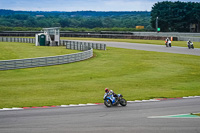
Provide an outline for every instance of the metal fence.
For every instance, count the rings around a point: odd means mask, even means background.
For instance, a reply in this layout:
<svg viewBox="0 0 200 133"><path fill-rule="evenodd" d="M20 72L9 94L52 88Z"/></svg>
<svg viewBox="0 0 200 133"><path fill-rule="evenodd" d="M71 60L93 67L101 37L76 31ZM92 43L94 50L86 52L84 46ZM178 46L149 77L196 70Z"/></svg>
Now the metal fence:
<svg viewBox="0 0 200 133"><path fill-rule="evenodd" d="M157 36L168 37L172 37L170 36L174 37L178 37L182 36L189 37L199 37L200 35L200 33L188 33L174 32L158 32L160 33L154 32L132 32L133 35L140 36Z"/></svg>
<svg viewBox="0 0 200 133"><path fill-rule="evenodd" d="M16 42L29 43L35 43L35 38L18 38L4 37L0 37L0 42Z"/></svg>
<svg viewBox="0 0 200 133"><path fill-rule="evenodd" d="M179 37L179 40L182 41L188 41L189 39L193 42L200 42L200 37L184 37L183 36Z"/></svg>
<svg viewBox="0 0 200 133"><path fill-rule="evenodd" d="M13 69L26 68L35 67L48 66L53 65L64 64L68 63L75 62L87 59L92 57L93 55L93 49L90 49L90 50L78 53L64 55L56 56L44 57L36 58L24 59L10 60L6 60L0 61L0 70L8 70Z"/></svg>
<svg viewBox="0 0 200 133"><path fill-rule="evenodd" d="M61 40L60 43L61 41L61 45L66 46L67 49L79 50L84 51L88 49L89 48L91 48L101 50L106 50L106 44L98 43L83 42L73 41L69 41Z"/></svg>
<svg viewBox="0 0 200 133"><path fill-rule="evenodd" d="M200 42L200 33L187 33L171 32L159 32L161 33L153 32L133 32L132 31L133 35L142 36L153 36L168 37L176 37L177 39L177 41L188 41L189 39L194 42Z"/></svg>
<svg viewBox="0 0 200 133"><path fill-rule="evenodd" d="M96 43L85 42L71 41L61 40L60 43L60 45L65 46L66 46L67 49L79 50L84 51L84 50L88 50L89 46L90 47L94 49L102 50L106 50L106 44ZM0 37L0 42L15 42L30 43L35 43L35 38L18 38L4 37Z"/></svg>
<svg viewBox="0 0 200 133"><path fill-rule="evenodd" d="M106 45L104 44L94 44L77 42L69 41L63 41L63 44L66 45L66 48L71 49L81 50L84 52L82 52L71 54L56 56L45 57L35 58L24 59L8 60L1 60L0 63L0 70L6 70L24 68L37 67L53 65L63 64L75 62L87 59L92 57L93 55L93 47L97 49L106 49ZM14 38L0 37L0 41L15 42L34 43L35 39L29 38Z"/></svg>
<svg viewBox="0 0 200 133"><path fill-rule="evenodd" d="M93 49L91 49L83 52L71 54L56 56L45 57L35 58L24 59L8 60L4 60L0 61L0 70L8 70L13 69L26 68L35 67L48 66L53 65L64 64L68 63L75 62L87 59L92 57L93 55Z"/></svg>

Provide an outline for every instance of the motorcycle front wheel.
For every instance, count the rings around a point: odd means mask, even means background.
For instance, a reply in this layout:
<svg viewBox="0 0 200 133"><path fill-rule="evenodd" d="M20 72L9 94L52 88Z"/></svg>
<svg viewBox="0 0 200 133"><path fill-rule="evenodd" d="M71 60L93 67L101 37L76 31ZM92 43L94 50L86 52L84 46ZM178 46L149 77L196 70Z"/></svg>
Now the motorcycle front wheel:
<svg viewBox="0 0 200 133"><path fill-rule="evenodd" d="M112 105L111 101L109 100L104 100L104 105L108 107L111 107Z"/></svg>
<svg viewBox="0 0 200 133"><path fill-rule="evenodd" d="M126 100L122 98L120 101L120 105L122 106L126 106L127 105L127 101Z"/></svg>
<svg viewBox="0 0 200 133"><path fill-rule="evenodd" d="M194 46L192 44L192 49L194 49Z"/></svg>

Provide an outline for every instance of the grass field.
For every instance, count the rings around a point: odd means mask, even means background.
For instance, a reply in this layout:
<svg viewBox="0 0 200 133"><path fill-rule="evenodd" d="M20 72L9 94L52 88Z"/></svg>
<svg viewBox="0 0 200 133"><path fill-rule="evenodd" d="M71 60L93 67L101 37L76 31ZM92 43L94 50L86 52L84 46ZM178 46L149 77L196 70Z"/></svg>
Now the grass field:
<svg viewBox="0 0 200 133"><path fill-rule="evenodd" d="M79 52L81 51L70 50L63 46L64 47L36 47L35 44L23 43L4 42L3 42L0 42L0 51L1 49L0 56L0 60L20 59L25 58L30 58L41 57L50 56L61 55L73 53Z"/></svg>
<svg viewBox="0 0 200 133"><path fill-rule="evenodd" d="M104 41L123 42L134 43L149 44L161 45L165 45L165 41L163 40L150 40L134 39L117 39L101 38L85 38L69 37L61 37L62 40L83 40L98 41ZM185 41L172 41L172 46L187 47L187 42ZM200 48L200 42L192 42L194 43L194 47L196 48Z"/></svg>
<svg viewBox="0 0 200 133"><path fill-rule="evenodd" d="M68 64L44 67L33 68L12 70L4 71L0 71L0 108L13 107L38 106L44 106L68 104L83 103L88 103L103 102L104 88L108 87L108 88L112 89L117 93L123 94L126 100L137 100L163 97L161 98L179 97L193 95L200 95L200 56L174 54L153 52L115 48L107 47L107 51L94 50L95 57L84 61ZM23 43L21 49L25 49ZM31 51L27 50L28 54Z"/></svg>

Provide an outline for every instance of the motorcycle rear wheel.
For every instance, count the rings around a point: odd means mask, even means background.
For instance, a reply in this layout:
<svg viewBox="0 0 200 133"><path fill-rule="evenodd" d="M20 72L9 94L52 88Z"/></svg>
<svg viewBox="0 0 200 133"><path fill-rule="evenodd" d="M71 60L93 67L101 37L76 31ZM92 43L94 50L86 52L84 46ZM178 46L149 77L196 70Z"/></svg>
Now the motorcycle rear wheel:
<svg viewBox="0 0 200 133"><path fill-rule="evenodd" d="M126 106L127 105L127 101L126 100L122 98L120 101L120 105L122 106Z"/></svg>
<svg viewBox="0 0 200 133"><path fill-rule="evenodd" d="M104 105L108 107L111 107L112 106L112 102L109 100L104 100Z"/></svg>

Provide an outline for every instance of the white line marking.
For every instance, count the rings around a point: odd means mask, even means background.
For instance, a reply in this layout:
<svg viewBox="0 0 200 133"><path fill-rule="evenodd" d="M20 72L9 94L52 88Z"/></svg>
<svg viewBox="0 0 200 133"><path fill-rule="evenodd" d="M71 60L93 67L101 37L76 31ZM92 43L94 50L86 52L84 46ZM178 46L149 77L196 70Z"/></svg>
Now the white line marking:
<svg viewBox="0 0 200 133"><path fill-rule="evenodd" d="M96 105L98 104L88 103L85 105L94 106L92 105Z"/></svg>
<svg viewBox="0 0 200 133"><path fill-rule="evenodd" d="M193 96L189 96L189 98L196 98Z"/></svg>
<svg viewBox="0 0 200 133"><path fill-rule="evenodd" d="M149 100L155 102L157 102L161 100L151 99Z"/></svg>
<svg viewBox="0 0 200 133"><path fill-rule="evenodd" d="M140 100L136 100L133 102L143 102Z"/></svg>
<svg viewBox="0 0 200 133"><path fill-rule="evenodd" d="M142 102L150 102L150 100L142 100Z"/></svg>
<svg viewBox="0 0 200 133"><path fill-rule="evenodd" d="M135 101L126 101L129 103L133 103Z"/></svg>
<svg viewBox="0 0 200 133"><path fill-rule="evenodd" d="M23 108L14 108L16 107L12 108L12 110L23 110Z"/></svg>
<svg viewBox="0 0 200 133"><path fill-rule="evenodd" d="M79 104L79 106L86 106L86 104Z"/></svg>
<svg viewBox="0 0 200 133"><path fill-rule="evenodd" d="M76 107L80 105L75 104L71 104L68 106L72 107Z"/></svg>
<svg viewBox="0 0 200 133"><path fill-rule="evenodd" d="M12 110L12 108L3 108L3 110Z"/></svg>
<svg viewBox="0 0 200 133"><path fill-rule="evenodd" d="M59 107L69 107L69 105L62 105Z"/></svg>

